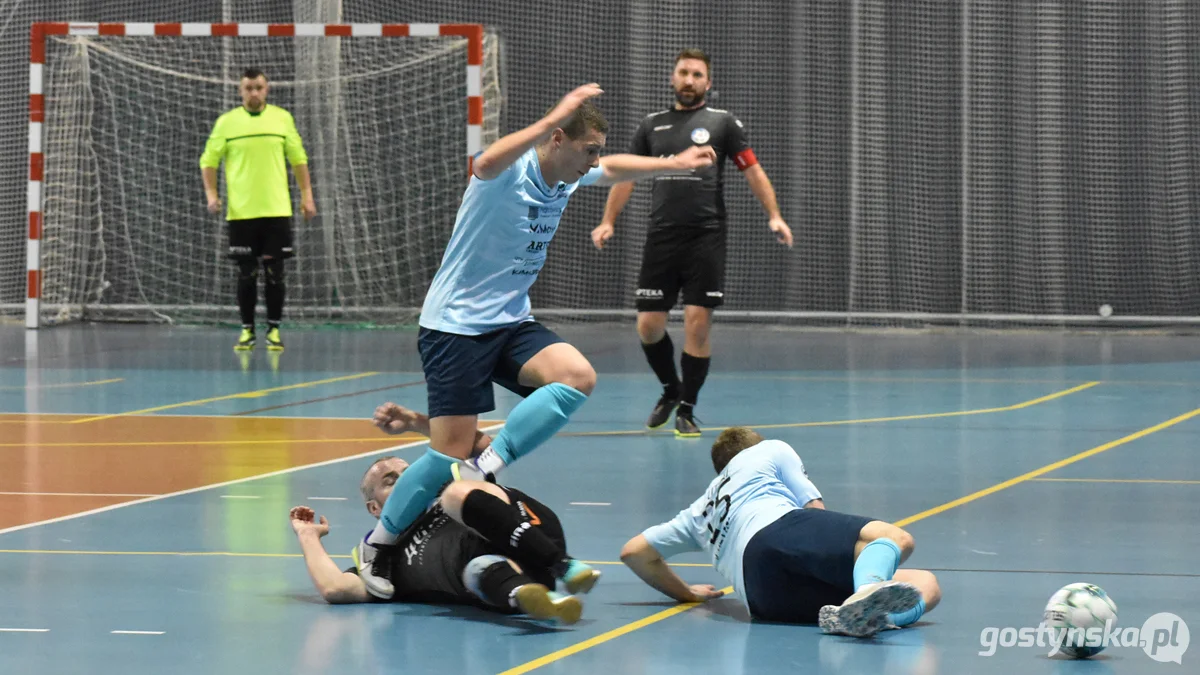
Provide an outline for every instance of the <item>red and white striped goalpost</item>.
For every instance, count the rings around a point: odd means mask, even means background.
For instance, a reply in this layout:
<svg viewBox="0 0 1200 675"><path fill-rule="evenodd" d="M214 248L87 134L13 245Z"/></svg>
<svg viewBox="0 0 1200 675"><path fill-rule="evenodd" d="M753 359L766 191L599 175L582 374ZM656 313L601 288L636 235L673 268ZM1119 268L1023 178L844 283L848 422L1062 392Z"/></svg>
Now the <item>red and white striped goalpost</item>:
<svg viewBox="0 0 1200 675"><path fill-rule="evenodd" d="M456 37L466 39L468 44L466 75L467 103L467 167L470 172L472 158L481 150L484 107L482 93L482 77L484 28L481 24L391 24L369 23L339 24L188 23L34 23L31 27L30 62L30 98L28 216L26 328L38 329L42 282L41 257L40 253L44 222L42 208L44 161L42 143L45 108L43 81L47 35L198 37L278 37L283 38L320 37Z"/></svg>

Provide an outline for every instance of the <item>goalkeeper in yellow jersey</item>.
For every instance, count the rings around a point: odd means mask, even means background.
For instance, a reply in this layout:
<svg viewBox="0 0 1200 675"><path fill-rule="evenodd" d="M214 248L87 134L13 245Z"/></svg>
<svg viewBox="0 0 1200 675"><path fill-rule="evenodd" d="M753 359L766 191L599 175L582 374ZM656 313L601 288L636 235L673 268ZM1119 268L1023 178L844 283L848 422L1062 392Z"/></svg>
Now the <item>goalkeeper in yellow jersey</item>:
<svg viewBox="0 0 1200 675"><path fill-rule="evenodd" d="M301 207L306 220L316 214L306 152L292 116L287 110L266 103L269 86L264 72L253 68L244 71L238 88L244 104L225 113L216 120L200 160L208 210L216 214L222 209L217 184L217 168L225 161L229 255L238 265L237 299L243 328L234 350L252 350L256 341L255 324L258 272L260 261L264 275L268 330L266 340L268 350L282 351L284 347L279 330L285 296L284 261L294 255L291 219L293 212L285 161L291 165L301 192Z"/></svg>

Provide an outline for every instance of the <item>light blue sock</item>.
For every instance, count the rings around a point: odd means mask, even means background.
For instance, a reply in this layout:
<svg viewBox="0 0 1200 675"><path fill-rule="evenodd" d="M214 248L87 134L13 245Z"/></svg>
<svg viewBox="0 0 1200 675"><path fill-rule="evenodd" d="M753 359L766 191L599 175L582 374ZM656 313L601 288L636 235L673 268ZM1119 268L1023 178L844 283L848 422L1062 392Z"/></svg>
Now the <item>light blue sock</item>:
<svg viewBox="0 0 1200 675"><path fill-rule="evenodd" d="M856 591L866 584L891 580L900 562L901 556L900 547L893 541L887 538L879 538L867 544L859 555L855 563L853 573L854 587Z"/></svg>
<svg viewBox="0 0 1200 675"><path fill-rule="evenodd" d="M430 448L403 472L383 506L379 523L391 537L391 542L378 526L368 539L370 543L390 544L414 522L435 499L438 491L442 485L453 478L451 467L457 460Z"/></svg>
<svg viewBox="0 0 1200 675"><path fill-rule="evenodd" d="M921 618L925 612L926 606L924 599L922 598L915 607L905 612L888 615L888 620L893 626L902 627L912 624Z"/></svg>
<svg viewBox="0 0 1200 675"><path fill-rule="evenodd" d="M552 383L537 389L514 408L505 421L505 426L493 440L491 447L507 466L532 451L554 435L565 426L571 415L582 406L587 399L585 394L569 386L559 383Z"/></svg>

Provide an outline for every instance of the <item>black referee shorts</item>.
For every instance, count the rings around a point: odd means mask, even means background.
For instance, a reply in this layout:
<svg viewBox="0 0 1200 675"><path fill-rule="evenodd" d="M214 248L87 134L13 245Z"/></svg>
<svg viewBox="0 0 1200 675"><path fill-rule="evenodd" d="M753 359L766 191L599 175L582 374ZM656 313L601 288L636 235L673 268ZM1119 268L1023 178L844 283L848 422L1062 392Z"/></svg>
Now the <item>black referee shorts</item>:
<svg viewBox="0 0 1200 675"><path fill-rule="evenodd" d="M228 257L235 260L246 259L256 259L266 256L277 259L289 259L294 255L291 217L269 217L234 220L227 221L229 244Z"/></svg>
<svg viewBox="0 0 1200 675"><path fill-rule="evenodd" d="M722 305L726 250L726 227L667 226L650 232L645 243L636 296L637 311L670 311L682 291L683 304L712 308Z"/></svg>

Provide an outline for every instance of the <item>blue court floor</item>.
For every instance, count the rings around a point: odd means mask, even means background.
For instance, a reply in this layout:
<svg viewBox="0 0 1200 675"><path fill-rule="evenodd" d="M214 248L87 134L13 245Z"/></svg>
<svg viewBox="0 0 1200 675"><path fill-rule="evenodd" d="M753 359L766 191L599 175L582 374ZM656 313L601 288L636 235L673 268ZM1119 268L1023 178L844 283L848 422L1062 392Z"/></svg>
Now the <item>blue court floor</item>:
<svg viewBox="0 0 1200 675"><path fill-rule="evenodd" d="M1047 657L1048 648L987 645L989 629L1036 627L1049 595L1068 582L1087 581L1103 587L1119 606L1119 626L1139 628L1154 614L1170 613L1200 631L1200 340L1188 335L798 331L717 325L712 370L696 411L706 435L689 441L641 430L659 388L644 362L632 325L560 327L599 371L597 391L561 435L507 471L500 480L531 494L559 512L574 556L601 564L604 575L575 627L551 628L466 608L418 605L327 606L309 583L286 513L292 505L309 504L333 524L325 547L349 567L348 550L373 523L356 488L366 466L385 452L412 459L425 450L421 441L384 437L367 422L374 406L388 399L423 411L425 395L413 331L292 330L278 360L259 350L243 363L232 351L228 330L134 326L71 326L32 332L0 325L0 501L11 519L0 530L0 673L357 673L579 674L808 673L1196 673L1200 652L1178 634L1175 647L1112 647L1087 663ZM944 601L917 625L866 641L822 635L816 627L752 623L735 597L681 610L618 563L620 546L644 528L670 518L699 494L713 476L708 450L720 427L749 425L796 448L830 508L896 522L914 534L917 550L905 566L935 571ZM699 556L673 560L688 581L727 586ZM284 440L250 440L262 424L290 430ZM498 389L498 410L486 419L502 420L517 399ZM239 420L216 441L205 435L231 418ZM179 476L194 482L164 488L161 480Z"/></svg>

